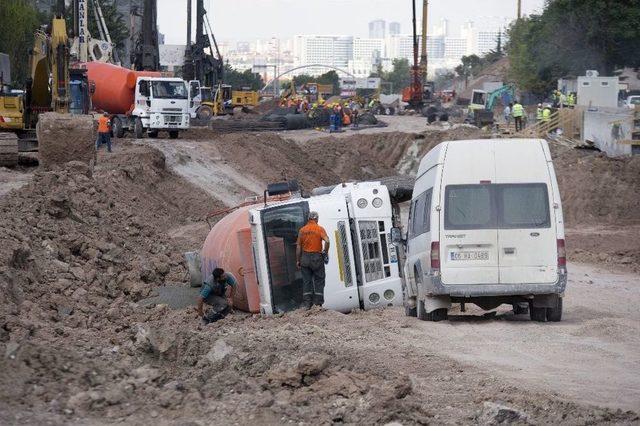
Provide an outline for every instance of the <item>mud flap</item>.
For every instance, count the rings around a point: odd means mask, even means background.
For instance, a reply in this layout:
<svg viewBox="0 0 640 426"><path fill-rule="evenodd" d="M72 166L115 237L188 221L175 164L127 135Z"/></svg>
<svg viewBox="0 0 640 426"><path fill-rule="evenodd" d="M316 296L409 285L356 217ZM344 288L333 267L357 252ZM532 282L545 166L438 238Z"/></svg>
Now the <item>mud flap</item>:
<svg viewBox="0 0 640 426"><path fill-rule="evenodd" d="M451 309L451 302L450 297L446 295L440 296L424 296L424 306L427 313L433 312L438 309Z"/></svg>
<svg viewBox="0 0 640 426"><path fill-rule="evenodd" d="M547 294L543 295L536 295L533 299L532 303L534 307L539 308L553 308L557 306L560 295L556 294Z"/></svg>

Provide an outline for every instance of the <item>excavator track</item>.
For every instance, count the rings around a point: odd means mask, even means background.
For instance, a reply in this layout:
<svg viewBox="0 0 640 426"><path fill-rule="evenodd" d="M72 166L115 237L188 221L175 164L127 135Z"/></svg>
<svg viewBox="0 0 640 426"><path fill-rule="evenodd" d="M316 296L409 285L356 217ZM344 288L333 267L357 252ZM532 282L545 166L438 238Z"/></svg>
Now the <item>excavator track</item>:
<svg viewBox="0 0 640 426"><path fill-rule="evenodd" d="M13 167L17 166L18 162L18 136L14 133L4 132L0 132L0 167Z"/></svg>

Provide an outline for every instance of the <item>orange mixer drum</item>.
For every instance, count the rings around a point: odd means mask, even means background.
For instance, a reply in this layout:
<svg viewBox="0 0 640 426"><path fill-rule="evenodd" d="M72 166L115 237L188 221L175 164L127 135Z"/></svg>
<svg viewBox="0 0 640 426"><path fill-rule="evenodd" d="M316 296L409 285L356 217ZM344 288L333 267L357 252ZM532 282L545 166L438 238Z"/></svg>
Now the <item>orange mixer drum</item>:
<svg viewBox="0 0 640 426"><path fill-rule="evenodd" d="M134 91L136 83L138 77L161 77L160 72L146 71L136 71L110 64L98 62L89 62L81 65L81 67L86 68L89 81L95 82L95 91L92 96L93 109L106 111L112 114L124 114L128 112L133 104L134 100Z"/></svg>
<svg viewBox="0 0 640 426"><path fill-rule="evenodd" d="M251 232L249 221L249 210L255 206L244 206L232 212L216 223L207 236L201 252L201 267L203 279L209 278L215 268L219 267L232 273L238 279L238 287L234 297L234 307L244 311L256 313L260 311L260 298L253 256Z"/></svg>

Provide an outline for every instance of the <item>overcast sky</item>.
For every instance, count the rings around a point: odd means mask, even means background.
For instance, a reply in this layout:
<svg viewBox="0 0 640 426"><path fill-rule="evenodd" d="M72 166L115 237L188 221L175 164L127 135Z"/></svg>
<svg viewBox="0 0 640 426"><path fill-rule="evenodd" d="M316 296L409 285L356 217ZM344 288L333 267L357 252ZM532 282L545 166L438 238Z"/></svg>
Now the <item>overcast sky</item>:
<svg viewBox="0 0 640 426"><path fill-rule="evenodd" d="M298 34L341 34L368 37L368 22L377 19L401 22L403 33L411 33L411 0L204 0L216 38L220 40L249 40L259 38L288 38ZM430 26L444 18L449 20L453 35L457 35L461 24L471 19L478 28L491 17L515 17L517 0L430 0L429 16ZM186 0L158 0L158 22L161 32L166 35L165 44L184 44L186 37ZM524 14L540 12L545 0L522 0ZM417 0L420 15L421 1ZM196 0L193 0L194 14Z"/></svg>

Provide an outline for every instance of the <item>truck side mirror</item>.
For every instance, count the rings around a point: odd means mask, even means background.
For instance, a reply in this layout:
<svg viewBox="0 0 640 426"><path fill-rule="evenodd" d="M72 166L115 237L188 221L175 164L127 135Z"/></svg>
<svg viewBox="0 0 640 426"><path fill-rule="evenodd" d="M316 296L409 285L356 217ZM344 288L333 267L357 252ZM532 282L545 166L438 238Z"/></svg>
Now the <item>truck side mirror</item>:
<svg viewBox="0 0 640 426"><path fill-rule="evenodd" d="M391 231L391 242L394 244L400 244L404 243L404 241L402 237L402 233L400 228L396 227L392 227L390 233Z"/></svg>

